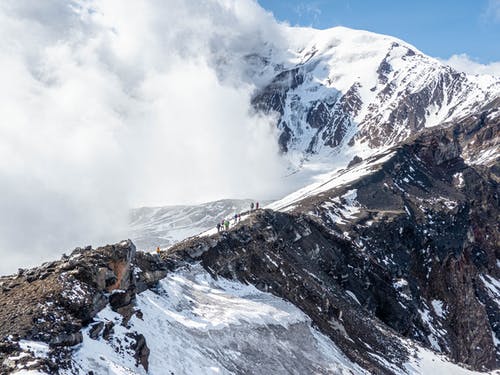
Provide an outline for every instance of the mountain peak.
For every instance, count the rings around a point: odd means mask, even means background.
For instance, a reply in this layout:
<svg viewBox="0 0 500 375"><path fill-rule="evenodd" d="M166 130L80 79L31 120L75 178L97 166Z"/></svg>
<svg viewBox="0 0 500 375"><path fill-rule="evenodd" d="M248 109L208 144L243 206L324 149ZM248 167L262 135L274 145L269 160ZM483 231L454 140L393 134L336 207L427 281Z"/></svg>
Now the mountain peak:
<svg viewBox="0 0 500 375"><path fill-rule="evenodd" d="M353 51L356 47L360 47L364 50L369 49L376 49L386 50L393 44L397 44L418 53L424 55L417 48L398 38L391 36L360 29L355 29L343 26L335 26L335 27L324 29L320 29L297 27L288 27L286 32L290 35L290 39L291 47L298 49L309 47L314 45L323 51L342 45L351 45Z"/></svg>
<svg viewBox="0 0 500 375"><path fill-rule="evenodd" d="M286 153L301 154L308 158L336 154L344 154L354 147L369 153L398 143L428 127L432 127L479 111L484 104L500 96L500 78L489 76L471 76L457 71L428 56L409 44L396 38L366 31L339 27L323 30L287 27L289 45L275 47L288 53L275 53L266 59L265 71L258 79L260 83L253 99L255 108L266 113L278 113L281 150Z"/></svg>

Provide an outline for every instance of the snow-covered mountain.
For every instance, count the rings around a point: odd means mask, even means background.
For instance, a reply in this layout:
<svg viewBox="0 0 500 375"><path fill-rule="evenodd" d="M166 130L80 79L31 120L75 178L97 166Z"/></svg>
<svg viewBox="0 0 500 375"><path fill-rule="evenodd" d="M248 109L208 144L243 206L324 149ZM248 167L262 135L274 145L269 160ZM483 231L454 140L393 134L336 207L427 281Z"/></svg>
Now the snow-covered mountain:
<svg viewBox="0 0 500 375"><path fill-rule="evenodd" d="M256 51L242 57L247 67L247 74L257 87L253 100L254 107L261 112L278 114L279 141L282 151L295 154L294 159L318 154L324 158L341 158L345 155L366 155L381 147L393 145L424 129L474 113L500 96L500 77L486 76L474 76L459 72L435 59L427 56L411 45L393 37L341 27L325 30L286 28L287 45L270 45L265 52Z"/></svg>
<svg viewBox="0 0 500 375"><path fill-rule="evenodd" d="M459 374L498 373L500 354L499 178L500 116L499 78L461 74L394 38L343 28L324 30L287 28L284 45L269 44L217 62L222 73L229 64L238 64L246 78L257 86L252 102L257 111L277 113L281 148L292 161L319 160L333 164L342 159L342 167L317 177L315 182L249 215L226 231L217 234L214 223L249 208L250 201L219 201L203 205L136 209L131 216L132 236L144 250L173 245L159 254L138 251L130 240L96 249L77 249L60 260L0 278L0 372L24 374L135 374L310 374Z"/></svg>

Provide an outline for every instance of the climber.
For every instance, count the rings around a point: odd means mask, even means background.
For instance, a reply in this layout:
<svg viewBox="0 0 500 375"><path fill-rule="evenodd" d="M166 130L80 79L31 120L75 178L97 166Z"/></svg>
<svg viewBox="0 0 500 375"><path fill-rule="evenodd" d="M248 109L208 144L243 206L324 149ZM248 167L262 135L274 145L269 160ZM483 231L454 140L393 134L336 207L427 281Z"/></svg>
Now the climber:
<svg viewBox="0 0 500 375"><path fill-rule="evenodd" d="M259 208L259 202L256 202L256 210L260 209Z"/></svg>
<svg viewBox="0 0 500 375"><path fill-rule="evenodd" d="M254 207L254 203L252 202L251 201L250 210L251 211L253 211Z"/></svg>
<svg viewBox="0 0 500 375"><path fill-rule="evenodd" d="M235 214L234 217L234 224L236 224L237 223L238 215L239 214Z"/></svg>
<svg viewBox="0 0 500 375"><path fill-rule="evenodd" d="M218 222L216 226L217 228L217 232L220 232L221 228L221 223Z"/></svg>
<svg viewBox="0 0 500 375"><path fill-rule="evenodd" d="M158 246L156 250L156 253L159 257L160 253L160 247Z"/></svg>
<svg viewBox="0 0 500 375"><path fill-rule="evenodd" d="M230 221L226 220L224 222L225 230L227 231L229 228L230 223L228 222Z"/></svg>

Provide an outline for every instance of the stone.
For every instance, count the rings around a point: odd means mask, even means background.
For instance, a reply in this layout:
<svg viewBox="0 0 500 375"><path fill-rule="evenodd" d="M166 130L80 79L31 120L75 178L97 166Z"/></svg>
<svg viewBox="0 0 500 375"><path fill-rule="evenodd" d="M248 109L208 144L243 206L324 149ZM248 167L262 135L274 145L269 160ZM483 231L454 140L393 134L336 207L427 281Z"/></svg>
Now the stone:
<svg viewBox="0 0 500 375"><path fill-rule="evenodd" d="M136 365L142 365L145 370L148 371L149 365L149 360L150 350L147 345L145 337L141 334L135 334L132 336L136 342L131 346L134 351L134 357L136 360Z"/></svg>
<svg viewBox="0 0 500 375"><path fill-rule="evenodd" d="M83 336L81 332L74 332L76 333L65 334L67 333L62 333L52 338L49 344L56 347L63 346L74 346L81 343L83 340Z"/></svg>
<svg viewBox="0 0 500 375"><path fill-rule="evenodd" d="M91 326L91 328L89 331L89 336L96 341L102 331L104 327L104 323L103 322L99 322Z"/></svg>

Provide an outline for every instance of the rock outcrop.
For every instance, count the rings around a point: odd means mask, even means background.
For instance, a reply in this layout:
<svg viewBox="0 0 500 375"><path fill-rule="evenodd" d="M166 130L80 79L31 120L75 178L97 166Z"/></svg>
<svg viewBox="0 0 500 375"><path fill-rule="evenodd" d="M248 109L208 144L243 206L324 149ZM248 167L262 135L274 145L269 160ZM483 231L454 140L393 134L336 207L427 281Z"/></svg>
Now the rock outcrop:
<svg viewBox="0 0 500 375"><path fill-rule="evenodd" d="M132 241L124 241L114 245L109 245L97 249L85 248L77 248L69 256L65 256L60 260L44 264L40 267L29 270L19 270L17 275L1 277L0 282L1 291L0 296L0 336L2 344L0 351L1 372L6 373L19 368L35 368L54 373L61 369L71 366L71 348L82 342L82 329L91 325L90 336L95 339L100 335L109 336L113 326L105 326L101 323L92 325L94 316L108 304L123 315L124 323L134 312L133 301L137 292L151 286L166 275L166 265L157 258L149 254L137 253ZM20 340L25 340L46 343L48 349L44 359L30 355L30 350L23 350ZM137 353L137 363L147 368L148 349L143 337L139 334L134 336L136 343L133 348Z"/></svg>

